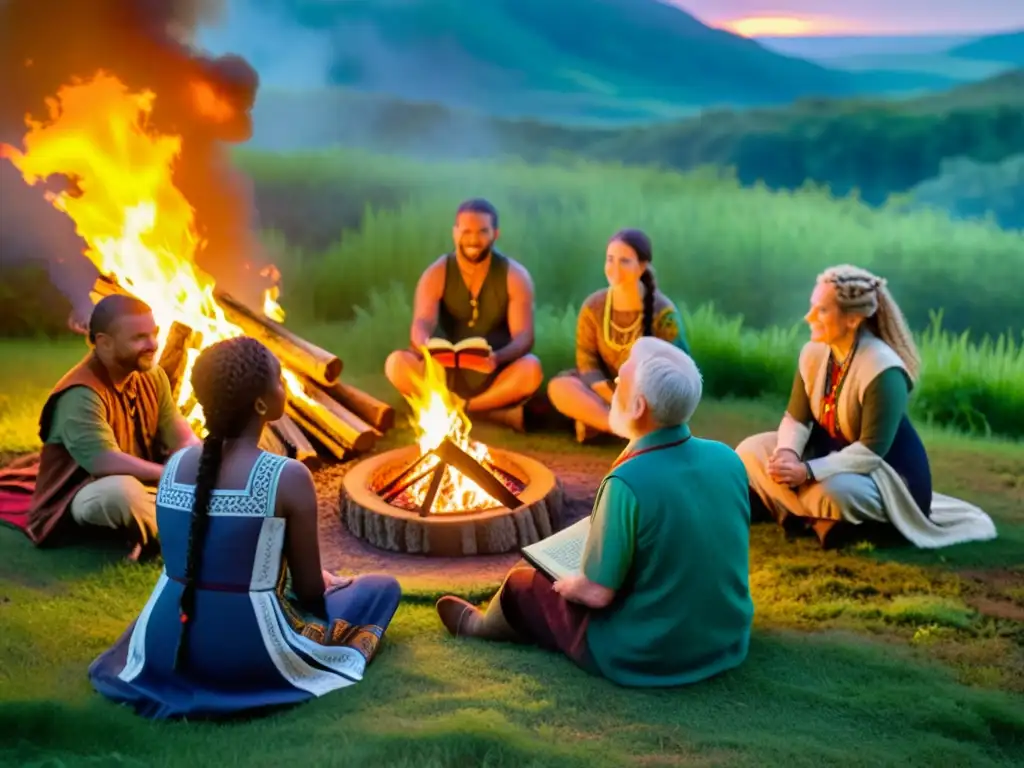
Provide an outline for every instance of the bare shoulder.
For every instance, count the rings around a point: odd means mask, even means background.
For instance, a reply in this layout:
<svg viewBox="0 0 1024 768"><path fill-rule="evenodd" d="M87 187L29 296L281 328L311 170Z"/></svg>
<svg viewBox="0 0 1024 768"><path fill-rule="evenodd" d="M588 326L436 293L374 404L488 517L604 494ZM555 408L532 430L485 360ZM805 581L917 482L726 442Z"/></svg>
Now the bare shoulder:
<svg viewBox="0 0 1024 768"><path fill-rule="evenodd" d="M315 489L312 473L302 462L290 458L285 460L278 481L278 490L289 500Z"/></svg>
<svg viewBox="0 0 1024 768"><path fill-rule="evenodd" d="M419 279L418 285L421 290L427 290L435 292L441 292L445 281L446 271L447 255L442 255L425 268Z"/></svg>
<svg viewBox="0 0 1024 768"><path fill-rule="evenodd" d="M510 291L525 292L533 292L533 282L532 277L526 267L519 262L511 258L507 257L508 263L507 283Z"/></svg>
<svg viewBox="0 0 1024 768"><path fill-rule="evenodd" d="M171 456L165 465L165 472L174 456L178 456L175 476L168 479L170 480L187 484L194 484L197 476L199 461L202 454L202 445L190 446L181 449Z"/></svg>

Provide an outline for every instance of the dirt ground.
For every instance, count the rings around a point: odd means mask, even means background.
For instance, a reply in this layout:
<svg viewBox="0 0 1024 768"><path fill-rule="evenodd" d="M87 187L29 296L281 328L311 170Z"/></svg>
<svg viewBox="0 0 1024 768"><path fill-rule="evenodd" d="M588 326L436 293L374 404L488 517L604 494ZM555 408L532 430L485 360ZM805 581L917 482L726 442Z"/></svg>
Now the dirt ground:
<svg viewBox="0 0 1024 768"><path fill-rule="evenodd" d="M339 514L339 500L342 480L348 470L358 462L325 466L314 473L319 500L320 543L324 567L344 574L389 573L399 578L415 578L418 584L425 583L450 585L452 589L500 582L507 571L520 557L517 553L459 558L443 558L382 551L354 537L342 524ZM567 525L589 515L600 479L609 468L609 460L591 456L576 456L546 452L523 452L550 468L563 483L567 505L562 514Z"/></svg>
<svg viewBox="0 0 1024 768"><path fill-rule="evenodd" d="M1024 623L1024 566L1018 566L1014 568L984 570L976 569L959 571L959 575L965 586L965 596L967 603L983 614L998 619Z"/></svg>

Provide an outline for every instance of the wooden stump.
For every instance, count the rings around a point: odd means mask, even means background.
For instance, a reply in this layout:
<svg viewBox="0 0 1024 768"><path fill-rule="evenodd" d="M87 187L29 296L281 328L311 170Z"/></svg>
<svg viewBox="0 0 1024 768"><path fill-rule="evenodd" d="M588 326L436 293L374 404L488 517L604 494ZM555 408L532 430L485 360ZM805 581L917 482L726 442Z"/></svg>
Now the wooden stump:
<svg viewBox="0 0 1024 768"><path fill-rule="evenodd" d="M514 510L502 507L473 512L420 516L417 512L390 505L377 494L376 489L416 459L419 454L418 446L412 445L365 459L352 468L343 479L340 504L342 523L356 537L386 551L445 557L508 553L547 537L562 527L564 495L561 483L549 469L539 462L520 454L490 449L491 456L496 466L522 479L527 484L519 496L522 506Z"/></svg>

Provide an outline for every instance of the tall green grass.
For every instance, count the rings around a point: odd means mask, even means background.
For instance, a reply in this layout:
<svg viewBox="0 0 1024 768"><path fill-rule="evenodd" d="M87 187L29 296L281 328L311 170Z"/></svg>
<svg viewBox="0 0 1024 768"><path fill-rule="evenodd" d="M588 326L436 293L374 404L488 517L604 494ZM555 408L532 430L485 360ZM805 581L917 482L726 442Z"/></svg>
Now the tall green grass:
<svg viewBox="0 0 1024 768"><path fill-rule="evenodd" d="M538 308L537 350L549 375L572 365L576 311L583 298L603 282L605 240L620 226L639 226L650 232L655 242L655 267L660 287L684 309L688 332L711 394L721 396L784 396L789 391L798 351L806 336L800 323L816 273L830 265L850 261L883 274L918 334L925 360L924 377L912 400L917 418L973 432L1024 436L1024 356L1019 339L1019 275L1024 269L1024 237L982 223L957 223L937 214L871 210L854 199L837 200L811 187L790 194L741 188L728 173L713 169L684 174L599 165L568 159L561 165L534 166L515 161L433 163L339 152L307 155L240 155L262 198L263 225L272 227L308 203L313 211L335 206L341 237L327 249L313 248L302 230L285 226L267 238L278 252L285 277L283 303L304 322L353 320L343 346L349 368L380 370L389 349L406 345L412 290L425 265L452 246L450 229L456 204L467 196L485 195L501 211L501 248L528 266L536 284ZM319 215L307 218L318 230L326 225Z"/></svg>
<svg viewBox="0 0 1024 768"><path fill-rule="evenodd" d="M253 177L267 242L284 275L282 301L292 320L306 326L348 321L344 340L331 335L323 343L344 353L348 371L380 371L389 350L406 345L412 290L425 265L450 247L454 208L464 197L487 195L501 210L501 248L528 266L535 280L538 306L537 349L549 375L572 365L576 311L585 296L602 284L605 241L619 226L638 226L650 231L655 243L655 268L661 288L684 310L688 333L712 396L786 396L799 349L806 335L800 323L816 273L833 263L852 262L883 274L917 332L925 360L923 379L912 400L918 418L972 432L1024 436L1024 357L1019 310L1024 237L987 224L954 222L937 214L871 210L854 199L835 199L812 187L788 194L740 187L730 175L714 168L687 174L593 164L567 158L561 165L532 166L516 161L433 163L344 152L301 155L239 155ZM10 289L8 314L32 318L40 303L32 290ZM60 307L52 325L63 325L67 308Z"/></svg>
<svg viewBox="0 0 1024 768"><path fill-rule="evenodd" d="M371 289L386 290L393 280L411 289L426 263L450 248L454 207L464 198L479 195L490 198L502 213L500 248L524 263L534 275L539 303L576 304L603 281L602 266L606 239L620 226L644 227L654 238L656 272L663 289L677 301L695 308L711 301L726 315L742 315L750 326L788 325L803 315L815 275L830 264L853 262L884 275L914 328L928 328L932 312L943 311L945 328L978 336L1024 330L1018 311L1020 276L1024 270L1024 237L984 222L955 222L937 213L872 209L853 198L836 199L811 186L792 193L741 187L728 171L709 169L683 174L566 160L560 165L533 166L516 160L439 163L339 152L303 155L239 155L242 164L254 178L262 224L295 249L294 258L281 257L290 304L319 320L348 319L353 305L366 301Z"/></svg>
<svg viewBox="0 0 1024 768"><path fill-rule="evenodd" d="M947 427L974 434L1024 437L1024 347L1006 336L977 345L970 344L965 335L955 335L941 330L941 316L935 316L927 332L917 335L924 364L921 379L911 401L913 415L921 423ZM807 337L806 325L749 329L739 317L726 317L709 304L692 311L682 311L693 354L704 376L707 397L776 398L782 405L791 388L799 352ZM411 313L408 290L394 282L387 291L372 290L367 302L355 308L355 317L339 333L337 325L306 331L307 337L338 352L345 362L347 375L380 372L389 351L407 346ZM541 358L547 377L574 365L574 341L578 307L542 305L537 309L535 353Z"/></svg>

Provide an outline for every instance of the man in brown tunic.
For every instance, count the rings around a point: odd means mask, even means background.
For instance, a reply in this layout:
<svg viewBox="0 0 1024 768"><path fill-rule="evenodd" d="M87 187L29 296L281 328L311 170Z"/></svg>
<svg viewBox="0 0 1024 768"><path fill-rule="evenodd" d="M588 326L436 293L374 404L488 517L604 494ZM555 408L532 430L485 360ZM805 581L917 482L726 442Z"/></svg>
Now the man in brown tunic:
<svg viewBox="0 0 1024 768"><path fill-rule="evenodd" d="M132 296L113 295L98 302L89 320L88 337L93 350L56 384L43 407L40 422L41 455L39 473L29 514L28 535L38 547L52 542L75 529L74 525L126 529L138 540L130 557L135 560L156 537L155 500L150 490L159 480L163 462L174 450L199 441L174 404L167 374L156 363L158 329L150 307Z"/></svg>

